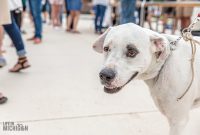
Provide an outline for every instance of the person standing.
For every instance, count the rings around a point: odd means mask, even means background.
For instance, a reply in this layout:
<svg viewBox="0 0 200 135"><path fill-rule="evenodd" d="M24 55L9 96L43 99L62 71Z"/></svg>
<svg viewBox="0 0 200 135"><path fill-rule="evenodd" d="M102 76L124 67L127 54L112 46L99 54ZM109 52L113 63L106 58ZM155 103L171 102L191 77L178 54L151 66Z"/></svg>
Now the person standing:
<svg viewBox="0 0 200 135"><path fill-rule="evenodd" d="M177 22L176 13L176 8L174 7L164 7L163 10L163 29L162 33L165 33L167 26L168 19L171 17L172 18L173 18L172 30L172 34L175 34L176 29L178 21ZM177 1L175 0L163 0L166 2Z"/></svg>
<svg viewBox="0 0 200 135"><path fill-rule="evenodd" d="M49 1L51 5L52 12L51 13L52 22L54 27L60 27L61 25L61 19L60 18L62 10L62 7L64 3L64 0L49 0Z"/></svg>
<svg viewBox="0 0 200 135"><path fill-rule="evenodd" d="M103 34L102 33L102 26L106 10L109 3L109 1L107 0L94 0L93 3L93 4L95 7L95 33Z"/></svg>
<svg viewBox="0 0 200 135"><path fill-rule="evenodd" d="M33 40L35 44L40 44L42 41L42 21L41 12L42 4L42 0L29 0L30 11L33 18L34 25L35 29L35 33L33 37L27 40L29 40L29 41Z"/></svg>
<svg viewBox="0 0 200 135"><path fill-rule="evenodd" d="M136 19L135 18L135 12L136 4L136 0L121 0L121 17L120 22L121 24L130 23L130 22L135 23Z"/></svg>
<svg viewBox="0 0 200 135"><path fill-rule="evenodd" d="M69 11L70 9L70 14L67 21L67 30L65 31L76 33L80 33L77 29L78 24L80 15L80 13L82 6L82 1L80 0L67 0L67 7ZM71 31L71 27L73 21L73 28Z"/></svg>

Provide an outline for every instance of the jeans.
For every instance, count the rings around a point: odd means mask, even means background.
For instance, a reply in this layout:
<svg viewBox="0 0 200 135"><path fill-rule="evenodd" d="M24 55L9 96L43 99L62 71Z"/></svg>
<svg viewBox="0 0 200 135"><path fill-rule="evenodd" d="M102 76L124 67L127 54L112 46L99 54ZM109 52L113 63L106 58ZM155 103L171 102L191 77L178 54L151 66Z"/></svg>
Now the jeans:
<svg viewBox="0 0 200 135"><path fill-rule="evenodd" d="M17 55L20 57L24 57L26 54L25 48L24 46L24 42L23 42L20 30L15 21L13 16L11 14L12 22L11 24L3 25L4 28L7 33L11 39L17 51Z"/></svg>
<svg viewBox="0 0 200 135"><path fill-rule="evenodd" d="M17 25L21 31L22 16L22 12L19 10L13 10L15 11L11 11L11 13L13 16Z"/></svg>
<svg viewBox="0 0 200 135"><path fill-rule="evenodd" d="M135 12L136 4L136 0L121 0L121 17L120 22L121 24L130 23L130 22L135 23L135 14L134 16Z"/></svg>
<svg viewBox="0 0 200 135"><path fill-rule="evenodd" d="M34 37L37 38L42 38L42 19L41 14L42 2L41 4L42 0L29 0L30 10L33 18L35 30L35 34Z"/></svg>
<svg viewBox="0 0 200 135"><path fill-rule="evenodd" d="M103 5L96 5L95 10L96 8L95 15L96 15L95 18L95 28L96 32L101 32L102 28L102 24L104 19L105 13L107 7Z"/></svg>

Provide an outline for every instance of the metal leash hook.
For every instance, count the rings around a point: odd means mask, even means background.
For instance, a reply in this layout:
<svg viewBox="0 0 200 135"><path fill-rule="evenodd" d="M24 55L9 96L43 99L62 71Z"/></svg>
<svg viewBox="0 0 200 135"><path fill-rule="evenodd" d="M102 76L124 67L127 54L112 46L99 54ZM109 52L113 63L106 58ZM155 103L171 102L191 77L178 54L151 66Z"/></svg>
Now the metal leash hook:
<svg viewBox="0 0 200 135"><path fill-rule="evenodd" d="M195 19L193 23L189 25L189 27L182 30L182 37L186 42L189 41L191 45L192 53L191 63L192 73L192 78L190 83L185 92L178 98L177 97L177 101L181 100L188 92L191 87L193 83L195 74L194 67L194 63L196 51L196 42L199 46L200 44L200 42L194 39L192 34L192 30L196 23L200 21L200 12L197 17Z"/></svg>

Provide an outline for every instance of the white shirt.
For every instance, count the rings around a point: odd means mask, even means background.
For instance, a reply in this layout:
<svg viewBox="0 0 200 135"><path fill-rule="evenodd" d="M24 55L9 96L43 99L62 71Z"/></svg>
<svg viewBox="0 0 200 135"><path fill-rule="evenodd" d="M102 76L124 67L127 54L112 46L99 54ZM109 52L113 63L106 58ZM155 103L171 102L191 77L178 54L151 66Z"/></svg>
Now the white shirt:
<svg viewBox="0 0 200 135"><path fill-rule="evenodd" d="M20 9L22 9L22 0L8 0L9 2L9 6L11 11L12 11L19 8Z"/></svg>
<svg viewBox="0 0 200 135"><path fill-rule="evenodd" d="M93 0L93 5L101 5L108 6L109 4L109 0Z"/></svg>
<svg viewBox="0 0 200 135"><path fill-rule="evenodd" d="M46 1L47 0L42 0L42 5L45 5Z"/></svg>

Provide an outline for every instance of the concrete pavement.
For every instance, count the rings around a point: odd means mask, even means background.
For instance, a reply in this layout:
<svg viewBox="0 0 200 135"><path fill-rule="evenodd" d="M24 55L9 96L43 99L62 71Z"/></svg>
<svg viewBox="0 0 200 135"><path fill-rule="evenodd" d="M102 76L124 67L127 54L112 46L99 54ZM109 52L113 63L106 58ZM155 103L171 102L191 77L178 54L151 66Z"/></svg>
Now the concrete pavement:
<svg viewBox="0 0 200 135"><path fill-rule="evenodd" d="M8 37L5 41L5 48L7 52L5 56L8 62L7 66L0 70L0 88L3 93L8 96L9 100L7 104L0 106L0 122L12 121L21 124L28 125L29 131L13 132L3 131L1 122L0 127L0 135L162 135L168 135L168 124L166 118L159 113L152 100L147 87L142 81L138 81L132 82L116 95L109 95L104 93L102 87L99 82L98 73L103 57L92 50L91 45L97 37L92 31L93 21L82 17L79 27L81 34L74 34L66 33L63 29L57 30L48 25L44 25L44 37L42 45L34 45L30 42L26 42L29 57L32 67L24 72L17 74L8 73L8 68L13 66L16 61L15 50L10 47ZM191 112L191 118L186 130L186 135L200 135L200 109L196 109ZM27 22L25 26L28 33L24 38L30 37L33 31L30 27Z"/></svg>

